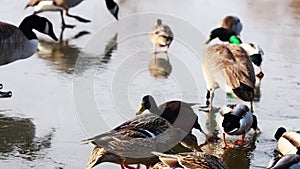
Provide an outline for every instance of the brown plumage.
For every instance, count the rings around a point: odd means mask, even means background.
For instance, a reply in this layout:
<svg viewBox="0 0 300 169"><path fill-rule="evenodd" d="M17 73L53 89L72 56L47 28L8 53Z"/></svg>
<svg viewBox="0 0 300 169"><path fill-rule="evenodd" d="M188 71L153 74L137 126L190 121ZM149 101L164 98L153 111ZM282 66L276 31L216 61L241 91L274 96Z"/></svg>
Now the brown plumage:
<svg viewBox="0 0 300 169"><path fill-rule="evenodd" d="M165 51L164 52L168 53L168 49L173 40L174 36L173 32L172 32L170 27L167 25L163 24L161 19L157 19L156 23L153 27L149 34L150 41L153 43L154 47L154 53L158 53L157 51L157 47L167 47Z"/></svg>
<svg viewBox="0 0 300 169"><path fill-rule="evenodd" d="M204 52L202 59L202 68L208 91L207 98L208 99L207 104L211 111L212 106L212 102L214 91L215 89L220 88L224 90L225 92L232 93L232 92L244 101L251 101L251 106L254 95L255 75L253 67L251 62L246 52L243 48L238 45L232 44L216 44L207 48ZM252 105L251 109L252 110Z"/></svg>
<svg viewBox="0 0 300 169"><path fill-rule="evenodd" d="M195 169L227 169L226 165L218 158L215 156L203 153L195 152L186 153L170 154L166 154L155 152L152 153L156 155L160 158L159 159L164 163L159 163L152 168L155 169L170 169L176 167L176 168Z"/></svg>
<svg viewBox="0 0 300 169"><path fill-rule="evenodd" d="M197 143L193 143L193 138L189 136L186 136L187 133L180 129L172 127L170 123L164 119L156 115L152 114L145 114L137 117L124 123L112 130L103 134L94 137L84 141L84 143L91 143L96 146L93 151L89 160L87 167L87 169L92 167L103 162L110 162L122 165L123 167L129 164L143 164L149 166L158 162L158 158L152 155L151 151L160 151L167 152L179 142L182 142L183 145L190 144L190 148L194 148L194 146L198 146Z"/></svg>

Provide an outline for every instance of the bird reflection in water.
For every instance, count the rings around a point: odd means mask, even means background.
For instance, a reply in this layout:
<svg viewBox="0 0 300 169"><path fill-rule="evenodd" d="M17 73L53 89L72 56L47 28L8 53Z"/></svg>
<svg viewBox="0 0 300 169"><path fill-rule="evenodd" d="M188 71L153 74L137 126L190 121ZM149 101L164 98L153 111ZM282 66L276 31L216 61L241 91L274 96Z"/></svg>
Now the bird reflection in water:
<svg viewBox="0 0 300 169"><path fill-rule="evenodd" d="M63 35L64 29L62 29L59 40L59 42L50 41L44 40L39 40L38 51L38 56L43 59L49 61L54 68L62 72L69 73L73 73L74 68L75 64L80 52L80 48L74 45L69 44L69 42L75 39L77 39L85 35L90 34L90 33L86 31L82 31L70 38L65 40L63 39Z"/></svg>
<svg viewBox="0 0 300 169"><path fill-rule="evenodd" d="M156 78L166 78L171 74L172 70L172 65L170 63L169 59L168 54L165 53L166 58L161 57L157 57L157 54L154 54L152 58L152 59L149 64L148 69L150 73L150 75Z"/></svg>
<svg viewBox="0 0 300 169"><path fill-rule="evenodd" d="M40 158L44 156L41 152L43 149L51 148L51 141L54 133L54 129L44 136L38 137L35 136L36 132L36 128L31 119L27 118L13 117L7 117L0 113L0 158L3 159L11 157L9 156L20 157L30 161Z"/></svg>

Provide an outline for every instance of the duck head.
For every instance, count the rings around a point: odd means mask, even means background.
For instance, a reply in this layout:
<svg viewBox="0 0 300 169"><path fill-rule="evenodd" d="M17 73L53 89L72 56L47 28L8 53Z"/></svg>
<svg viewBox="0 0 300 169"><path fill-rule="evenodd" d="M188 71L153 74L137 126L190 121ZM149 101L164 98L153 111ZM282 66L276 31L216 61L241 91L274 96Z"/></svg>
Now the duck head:
<svg viewBox="0 0 300 169"><path fill-rule="evenodd" d="M157 109L158 109L157 106L157 105L154 99L151 95L147 95L142 98L142 102L140 106L140 107L136 113L136 115L138 115L142 113L146 110L150 110L150 112L156 112L152 110Z"/></svg>
<svg viewBox="0 0 300 169"><path fill-rule="evenodd" d="M239 37L235 33L224 28L217 28L211 31L209 36L207 40L203 43L207 44L212 40L216 38L218 38L222 41L224 42L228 42L234 44L241 44L242 42Z"/></svg>
<svg viewBox="0 0 300 169"><path fill-rule="evenodd" d="M284 127L279 127L276 132L274 136L274 138L278 141L281 136L287 131Z"/></svg>

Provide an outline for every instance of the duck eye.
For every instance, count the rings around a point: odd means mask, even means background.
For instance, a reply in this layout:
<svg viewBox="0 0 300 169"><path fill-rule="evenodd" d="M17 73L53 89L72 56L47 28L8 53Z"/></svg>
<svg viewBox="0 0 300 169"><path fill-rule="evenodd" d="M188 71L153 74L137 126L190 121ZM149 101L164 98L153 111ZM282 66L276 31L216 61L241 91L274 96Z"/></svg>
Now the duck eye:
<svg viewBox="0 0 300 169"><path fill-rule="evenodd" d="M159 31L155 31L156 36L158 33L159 35Z"/></svg>

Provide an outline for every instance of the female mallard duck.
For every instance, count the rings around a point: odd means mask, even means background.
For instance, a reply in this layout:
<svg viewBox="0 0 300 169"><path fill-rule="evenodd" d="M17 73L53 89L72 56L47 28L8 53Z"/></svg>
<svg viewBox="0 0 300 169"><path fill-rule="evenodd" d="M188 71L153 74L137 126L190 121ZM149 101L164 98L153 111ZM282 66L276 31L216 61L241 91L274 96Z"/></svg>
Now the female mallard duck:
<svg viewBox="0 0 300 169"><path fill-rule="evenodd" d="M267 167L267 169L299 169L300 167L300 155L296 154L288 154L282 157L276 157L272 159Z"/></svg>
<svg viewBox="0 0 300 169"><path fill-rule="evenodd" d="M255 130L256 132L258 129L257 124L257 120L256 116L252 114L252 113L246 105L242 104L239 104L235 105L227 105L221 112L224 117L222 124L222 126L224 130L223 137L224 143L226 148L232 148L232 146L228 145L226 142L225 133L226 133L230 135L242 135L242 140L239 140L234 143L239 144L244 144L245 140L245 135L251 128Z"/></svg>
<svg viewBox="0 0 300 169"><path fill-rule="evenodd" d="M160 151L167 152L179 142L183 145L189 148L196 150L201 150L198 146L192 135L186 135L186 132L180 129L172 127L170 123L164 119L156 115L152 114L145 114L137 117L124 123L112 130L103 134L94 137L84 141L84 143L91 143L96 146L93 151L91 155L88 163L86 169L92 168L94 166L103 162L110 162L120 164L122 168L134 168L127 165L132 164L144 164L148 167L154 164L158 161L157 157L153 156L152 151Z"/></svg>
<svg viewBox="0 0 300 169"><path fill-rule="evenodd" d="M253 67L251 62L245 50L241 46L233 44L216 44L207 48L204 52L202 59L202 69L203 73L206 83L208 91L206 96L207 100L206 104L210 112L212 109L212 102L214 94L215 89L220 88L228 93L233 93L239 98L244 101L250 102L251 106L251 110L253 110L252 106L252 102L254 97L255 75Z"/></svg>
<svg viewBox="0 0 300 169"><path fill-rule="evenodd" d="M279 127L276 132L274 136L277 141L278 141L277 143L279 152L283 155L290 154L299 154L300 156L300 133L291 131L288 131L284 128L283 127Z"/></svg>
<svg viewBox="0 0 300 169"><path fill-rule="evenodd" d="M151 95L147 95L142 98L142 101L141 105L139 109L136 113L137 115L142 113L143 112L147 109L152 113L158 115L163 118L167 120L175 127L176 127L180 128L189 133L191 132L192 128L198 129L199 131L205 135L206 139L209 139L208 135L203 131L199 123L198 122L198 117L195 113L191 107L193 104L186 103L181 101L169 101L163 104L162 104L158 107L154 99Z"/></svg>
<svg viewBox="0 0 300 169"><path fill-rule="evenodd" d="M215 156L203 153L197 152L182 153L174 154L165 154L157 152L151 152L154 154L160 158L158 159L162 162L155 164L152 169L171 169L178 168L193 169L197 168L202 169L227 169L226 165L218 158Z"/></svg>
<svg viewBox="0 0 300 169"><path fill-rule="evenodd" d="M162 24L162 20L161 19L157 19L156 24L152 29L149 34L149 37L154 46L154 53L158 53L157 48L158 47L167 47L165 51L163 52L167 53L170 45L173 40L174 35L173 34L173 33L168 25Z"/></svg>

